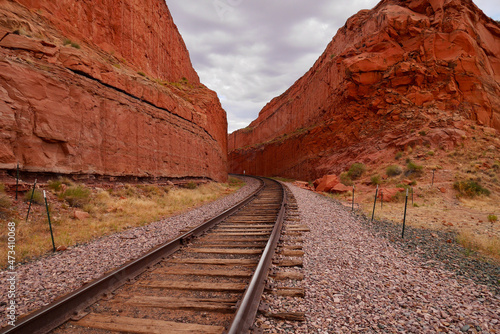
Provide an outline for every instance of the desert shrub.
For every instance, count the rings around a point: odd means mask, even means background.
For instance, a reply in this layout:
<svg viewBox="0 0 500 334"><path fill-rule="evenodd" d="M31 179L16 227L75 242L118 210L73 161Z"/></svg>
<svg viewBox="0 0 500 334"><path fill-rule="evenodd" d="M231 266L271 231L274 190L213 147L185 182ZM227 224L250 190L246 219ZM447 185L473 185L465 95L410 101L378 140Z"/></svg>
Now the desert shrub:
<svg viewBox="0 0 500 334"><path fill-rule="evenodd" d="M69 45L77 49L80 49L81 48L79 44L70 40L71 39L66 38L65 40L64 38L63 45L65 46Z"/></svg>
<svg viewBox="0 0 500 334"><path fill-rule="evenodd" d="M347 172L350 179L353 180L357 179L362 176L362 174L366 171L366 167L364 164L360 163L355 163L351 165L348 172Z"/></svg>
<svg viewBox="0 0 500 334"><path fill-rule="evenodd" d="M488 215L488 221L493 223L494 222L498 221L498 217L495 215L492 214Z"/></svg>
<svg viewBox="0 0 500 334"><path fill-rule="evenodd" d="M232 186L243 186L245 182L243 180L233 177L229 177L228 182L229 185Z"/></svg>
<svg viewBox="0 0 500 334"><path fill-rule="evenodd" d="M155 185L138 185L137 187L141 189L146 197L153 198L151 197L163 196L165 193L164 189L159 187Z"/></svg>
<svg viewBox="0 0 500 334"><path fill-rule="evenodd" d="M399 191L394 195L393 200L395 202L404 202L406 198L406 190L404 191ZM409 196L411 196L410 193Z"/></svg>
<svg viewBox="0 0 500 334"><path fill-rule="evenodd" d="M136 73L139 74L141 76L146 77L146 74L144 72L140 71Z"/></svg>
<svg viewBox="0 0 500 334"><path fill-rule="evenodd" d="M45 203L44 202L43 192L41 190L37 189L35 189L34 194L32 189L31 188L31 190L26 192L24 196L24 200L28 203L31 199L32 198L32 203L41 204ZM33 195L33 199L32 196L32 194Z"/></svg>
<svg viewBox="0 0 500 334"><path fill-rule="evenodd" d="M371 183L374 185L380 185L381 183L381 177L379 175L375 175L371 177Z"/></svg>
<svg viewBox="0 0 500 334"><path fill-rule="evenodd" d="M189 182L184 186L188 189L195 189L197 188L197 184L195 182L191 181Z"/></svg>
<svg viewBox="0 0 500 334"><path fill-rule="evenodd" d="M61 180L60 179L58 180L50 180L48 181L48 185L49 189L51 189L55 191L60 191L62 188L62 184L63 184Z"/></svg>
<svg viewBox="0 0 500 334"><path fill-rule="evenodd" d="M386 174L391 177L394 176L396 176L402 174L402 168L399 166L395 165L391 165L386 168Z"/></svg>
<svg viewBox="0 0 500 334"><path fill-rule="evenodd" d="M11 204L11 200L5 193L5 188L4 184L0 184L0 211L3 211L10 208L12 203Z"/></svg>
<svg viewBox="0 0 500 334"><path fill-rule="evenodd" d="M64 192L60 194L59 198L64 199L70 206L75 207L82 207L89 202L91 191L84 186L80 185L75 185L77 186L72 186L67 188Z"/></svg>
<svg viewBox="0 0 500 334"><path fill-rule="evenodd" d="M0 194L0 211L2 211L10 208L11 206L11 201L9 197L5 194Z"/></svg>
<svg viewBox="0 0 500 334"><path fill-rule="evenodd" d="M471 198L476 196L483 195L489 196L491 192L487 189L482 186L479 182L473 180L469 180L467 181L459 181L455 182L453 186L456 191L458 191L459 195L459 196L470 197L472 197Z"/></svg>
<svg viewBox="0 0 500 334"><path fill-rule="evenodd" d="M346 186L352 186L353 184L353 182L351 178L349 177L348 172L343 172L345 173L341 173L339 177L342 184L344 184Z"/></svg>
<svg viewBox="0 0 500 334"><path fill-rule="evenodd" d="M396 153L395 158L397 160L398 160L403 157L403 152L400 151Z"/></svg>
<svg viewBox="0 0 500 334"><path fill-rule="evenodd" d="M433 151L428 151L427 154L429 156L434 156L435 154L435 152Z"/></svg>
<svg viewBox="0 0 500 334"><path fill-rule="evenodd" d="M407 164L407 170L406 175L414 175L418 176L422 174L423 170L423 166L417 164L411 161L410 160Z"/></svg>

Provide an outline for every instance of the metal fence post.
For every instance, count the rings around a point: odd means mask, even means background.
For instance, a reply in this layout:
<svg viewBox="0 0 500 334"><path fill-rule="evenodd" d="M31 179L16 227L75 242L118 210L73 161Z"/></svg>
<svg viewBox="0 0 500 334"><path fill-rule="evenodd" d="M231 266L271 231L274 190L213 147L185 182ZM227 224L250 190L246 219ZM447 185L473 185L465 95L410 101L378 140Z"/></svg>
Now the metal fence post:
<svg viewBox="0 0 500 334"><path fill-rule="evenodd" d="M402 238L404 238L405 229L406 217L407 210L408 194L408 190L407 188L406 193L405 205L404 214L403 225L402 234Z"/></svg>
<svg viewBox="0 0 500 334"><path fill-rule="evenodd" d="M32 192L31 197L29 202L29 206L26 218L26 223L28 220L28 219L32 203L34 195L34 194L36 187L37 179L35 179L35 183L34 183Z"/></svg>
<svg viewBox="0 0 500 334"><path fill-rule="evenodd" d="M46 196L45 189L43 192L45 203L47 214L51 236L53 248L53 252L55 252L56 251L54 239L51 223L49 209Z"/></svg>
<svg viewBox="0 0 500 334"><path fill-rule="evenodd" d="M17 163L16 176L16 192L15 199L18 200L18 193L19 177L19 163Z"/></svg>
<svg viewBox="0 0 500 334"><path fill-rule="evenodd" d="M379 186L377 185L375 197L373 209L371 221L372 223L374 219L374 215L376 203L378 194Z"/></svg>
<svg viewBox="0 0 500 334"><path fill-rule="evenodd" d="M352 211L354 211L354 207L355 195L355 185L353 185L352 201Z"/></svg>

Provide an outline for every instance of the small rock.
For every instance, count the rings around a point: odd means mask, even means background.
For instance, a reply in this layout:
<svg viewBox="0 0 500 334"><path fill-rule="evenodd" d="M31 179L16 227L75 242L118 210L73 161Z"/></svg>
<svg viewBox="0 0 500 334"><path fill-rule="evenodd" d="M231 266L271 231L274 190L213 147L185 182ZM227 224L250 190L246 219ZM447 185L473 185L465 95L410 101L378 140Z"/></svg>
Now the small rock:
<svg viewBox="0 0 500 334"><path fill-rule="evenodd" d="M90 214L86 212L77 210L76 209L73 213L73 218L80 220L84 220L90 217Z"/></svg>
<svg viewBox="0 0 500 334"><path fill-rule="evenodd" d="M56 250L57 252L61 252L67 250L67 247L63 245L59 246L58 246Z"/></svg>
<svg viewBox="0 0 500 334"><path fill-rule="evenodd" d="M462 332L466 332L470 329L470 325L466 325L464 326L460 329Z"/></svg>

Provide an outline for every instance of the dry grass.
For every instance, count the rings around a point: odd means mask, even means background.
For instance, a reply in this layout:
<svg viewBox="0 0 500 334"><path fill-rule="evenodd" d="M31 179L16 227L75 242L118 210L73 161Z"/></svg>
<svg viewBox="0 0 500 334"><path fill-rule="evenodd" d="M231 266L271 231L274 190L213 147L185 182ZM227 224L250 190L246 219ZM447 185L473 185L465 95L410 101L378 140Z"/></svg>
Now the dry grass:
<svg viewBox="0 0 500 334"><path fill-rule="evenodd" d="M61 245L70 246L91 241L99 237L108 235L131 228L141 226L190 209L215 200L231 193L242 187L243 183L231 178L227 184L210 183L201 185L193 189L170 187L160 187L153 185L129 185L116 189L105 190L101 189L92 189L89 200L80 210L88 212L90 217L84 220L80 220L72 218L75 209L70 207L60 192L53 189L49 194L52 226L57 247ZM16 261L21 262L38 257L51 251L52 247L45 207L41 205L34 205L28 223L24 219L26 212L10 219L16 223ZM2 247L0 253L0 267L4 268L7 260L6 248ZM8 220L0 219L0 230L6 231ZM5 245L6 239L1 236L0 242Z"/></svg>
<svg viewBox="0 0 500 334"><path fill-rule="evenodd" d="M465 249L479 252L489 257L494 259L498 262L500 262L500 239L486 235L478 234L468 230L464 231L461 231L457 237L457 240Z"/></svg>
<svg viewBox="0 0 500 334"><path fill-rule="evenodd" d="M386 156L377 162L367 165L367 174L356 181L356 205L370 218L372 214L375 189L369 176L378 174L384 176L380 183L381 187L394 188L403 185L405 178L415 182L414 207L409 199L406 223L414 227L427 229L452 231L457 234L457 239L466 249L480 253L500 263L500 221L493 219L500 216L500 155L498 150L500 139L487 135L481 127L472 128L468 129L468 138L474 138L447 151L438 147L432 147L432 155L428 146L418 146ZM375 219L386 219L402 224L404 208L404 194L402 194L392 202L384 204L382 209L378 198L375 214ZM352 195L348 194L332 196L350 207ZM434 184L432 185L433 170L435 170Z"/></svg>

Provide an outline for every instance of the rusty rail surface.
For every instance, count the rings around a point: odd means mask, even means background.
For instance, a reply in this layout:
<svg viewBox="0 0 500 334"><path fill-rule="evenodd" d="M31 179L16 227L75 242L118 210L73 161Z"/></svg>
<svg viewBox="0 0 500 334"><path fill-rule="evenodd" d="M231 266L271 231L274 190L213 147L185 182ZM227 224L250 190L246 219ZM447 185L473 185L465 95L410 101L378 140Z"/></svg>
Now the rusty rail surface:
<svg viewBox="0 0 500 334"><path fill-rule="evenodd" d="M275 181L277 183L281 185L283 199L276 223L259 262L248 287L245 292L244 296L233 321L227 333L230 334L235 334L248 333L253 325L260 301L266 282L266 280L276 247L280 238L282 228L287 204L287 197L285 189L279 182Z"/></svg>
<svg viewBox="0 0 500 334"><path fill-rule="evenodd" d="M23 318L13 327L1 328L0 334L40 334L49 332L69 320L82 310L98 301L102 296L115 290L174 252L191 239L200 235L212 227L233 214L254 199L264 189L264 182L258 178L261 183L259 188L236 205L214 218L171 241L155 248L148 253L137 259L129 262L101 278L88 283L79 289L55 301L43 308ZM273 229L272 236L266 247L257 269L245 294L229 333L242 333L248 330L252 323L256 313L270 262L280 234L285 205L283 201L279 215L279 224Z"/></svg>

